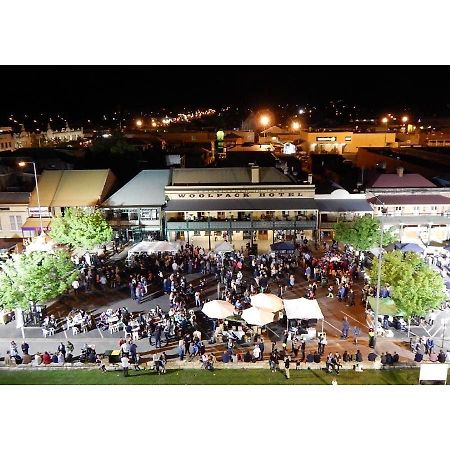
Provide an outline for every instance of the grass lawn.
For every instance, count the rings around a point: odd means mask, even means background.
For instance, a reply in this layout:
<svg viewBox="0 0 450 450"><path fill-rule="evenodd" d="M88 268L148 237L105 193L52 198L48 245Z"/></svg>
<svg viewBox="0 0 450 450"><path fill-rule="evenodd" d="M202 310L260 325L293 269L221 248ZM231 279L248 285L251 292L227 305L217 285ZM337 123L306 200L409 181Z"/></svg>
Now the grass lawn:
<svg viewBox="0 0 450 450"><path fill-rule="evenodd" d="M130 371L130 375L127 379L121 372L111 372L103 373L98 370L4 371L0 371L0 384L9 385L112 385L116 384L129 385L251 385L329 385L335 376L339 385L411 385L418 384L419 369L367 370L361 373L356 373L352 371L341 371L339 375L328 374L321 370L291 370L291 377L288 381L281 372L273 373L268 370L257 369L243 370L216 370L212 372L201 370L168 370L165 375L159 375L151 371Z"/></svg>

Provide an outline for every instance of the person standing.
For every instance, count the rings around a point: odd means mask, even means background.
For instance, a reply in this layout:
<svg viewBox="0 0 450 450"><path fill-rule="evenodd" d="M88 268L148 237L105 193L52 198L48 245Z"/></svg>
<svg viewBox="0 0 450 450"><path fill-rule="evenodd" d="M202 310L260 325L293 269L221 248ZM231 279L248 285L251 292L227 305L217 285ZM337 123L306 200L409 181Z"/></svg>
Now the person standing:
<svg viewBox="0 0 450 450"><path fill-rule="evenodd" d="M154 336L155 338L155 348L161 348L161 338L162 328L160 324L157 324L155 328Z"/></svg>
<svg viewBox="0 0 450 450"><path fill-rule="evenodd" d="M342 323L342 338L346 339L348 338L349 328L349 324L348 320L346 316L344 316Z"/></svg>
<svg viewBox="0 0 450 450"><path fill-rule="evenodd" d="M354 326L352 331L353 333L353 343L354 345L358 345L358 339L360 335L361 331L358 326Z"/></svg>
<svg viewBox="0 0 450 450"><path fill-rule="evenodd" d="M433 350L434 346L434 342L432 338L430 337L428 338L427 338L425 346L425 353L430 355Z"/></svg>
<svg viewBox="0 0 450 450"><path fill-rule="evenodd" d="M306 342L302 337L301 339L301 346L302 358L302 362L305 361L306 344Z"/></svg>
<svg viewBox="0 0 450 450"><path fill-rule="evenodd" d="M264 358L264 349L265 351L264 339L265 338L261 337L258 344L260 351L260 360L262 361Z"/></svg>
<svg viewBox="0 0 450 450"><path fill-rule="evenodd" d="M286 355L284 359L285 373L286 378L289 379L290 377L290 359L289 355Z"/></svg>
<svg viewBox="0 0 450 450"><path fill-rule="evenodd" d="M124 377L128 377L129 375L128 370L129 372L129 361L128 356L124 354L121 359L122 369L123 367L123 373Z"/></svg>
<svg viewBox="0 0 450 450"><path fill-rule="evenodd" d="M352 288L350 288L347 297L348 301L348 305L350 306L354 306L355 304L355 296L354 292Z"/></svg>

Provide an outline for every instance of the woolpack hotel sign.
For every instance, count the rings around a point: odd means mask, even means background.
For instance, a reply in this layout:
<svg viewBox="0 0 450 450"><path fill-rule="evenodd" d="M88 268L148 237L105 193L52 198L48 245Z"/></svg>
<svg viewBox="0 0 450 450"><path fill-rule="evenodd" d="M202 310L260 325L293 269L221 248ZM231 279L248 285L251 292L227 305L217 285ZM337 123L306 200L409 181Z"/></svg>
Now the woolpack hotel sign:
<svg viewBox="0 0 450 450"><path fill-rule="evenodd" d="M243 192L214 192L212 193L181 193L171 194L172 199L200 199L204 198L213 199L238 198L259 198L268 197L273 198L296 197L305 197L305 192L259 192L255 193Z"/></svg>

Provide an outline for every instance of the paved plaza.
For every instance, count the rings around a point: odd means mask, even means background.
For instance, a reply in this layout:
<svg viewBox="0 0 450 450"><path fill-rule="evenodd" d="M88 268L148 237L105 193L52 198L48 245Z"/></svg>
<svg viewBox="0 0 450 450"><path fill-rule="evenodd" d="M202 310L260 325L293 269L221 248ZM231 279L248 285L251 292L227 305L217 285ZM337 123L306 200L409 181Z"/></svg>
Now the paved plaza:
<svg viewBox="0 0 450 450"><path fill-rule="evenodd" d="M368 346L368 319L366 315L365 306L360 299L360 281L355 285L356 301L355 306L347 306L345 302L338 302L337 298L326 298L326 288L319 287L317 291L317 299L324 315L324 330L327 334L328 344L324 353L337 352L342 353L346 350L353 355L359 348L365 359L370 350ZM163 295L138 304L130 298L128 288L120 289L94 290L88 293L81 293L76 296L72 294L63 296L49 305L48 312L59 318L65 317L73 307L84 309L95 316L109 308L125 307L132 313L146 312L158 305L166 312L170 307L169 295ZM43 337L41 328L28 328L24 330L26 340L30 346L30 352L56 351L58 343L70 341L74 344L74 355L79 355L84 344L94 345L98 353L118 348L118 341L123 335L123 331L112 333L96 329L73 336L72 330L66 331L59 330L54 336ZM395 333L394 339L379 337L377 343L377 352L398 352L401 361L411 361L413 357L406 333ZM0 327L0 355L3 356L8 349L11 340L15 340L19 345L23 341L21 330L17 329L14 321ZM299 267L295 272L296 285L284 294L282 298L289 299L305 296L307 283ZM356 325L362 330L358 346L353 344L351 332L348 339L341 339L341 323L344 316L348 318L351 330ZM137 341L138 351L144 361L154 353L162 351L150 345L147 337ZM213 276L208 276L205 292L207 299L217 299L217 285ZM218 358L227 346L222 343L210 344L204 339L208 352L213 352ZM434 326L427 330L421 330L435 336L435 345L441 345L438 341L442 328L438 319ZM163 339L162 348L170 358L176 357L177 344L173 341L166 346ZM268 328L278 334L277 345L281 349L283 328L283 324L269 324ZM187 275L187 280L196 286L200 279L200 274ZM306 352L317 350L317 339L307 343ZM266 358L270 349L270 339L265 332ZM250 273L245 269L245 279L249 279ZM440 314L450 316L447 310ZM273 293L276 293L275 287L271 285ZM191 308L198 311L199 308Z"/></svg>

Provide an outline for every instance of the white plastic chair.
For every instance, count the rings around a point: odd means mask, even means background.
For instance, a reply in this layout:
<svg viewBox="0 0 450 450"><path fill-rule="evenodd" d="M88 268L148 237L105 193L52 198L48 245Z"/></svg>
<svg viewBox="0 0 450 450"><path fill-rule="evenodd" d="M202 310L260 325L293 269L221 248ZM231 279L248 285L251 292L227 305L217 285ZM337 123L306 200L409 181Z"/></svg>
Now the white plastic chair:
<svg viewBox="0 0 450 450"><path fill-rule="evenodd" d="M48 333L49 336L53 336L55 333L55 328L51 327L53 328L49 328Z"/></svg>
<svg viewBox="0 0 450 450"><path fill-rule="evenodd" d="M43 337L46 338L49 334L49 330L48 330L44 328L42 329L43 335Z"/></svg>
<svg viewBox="0 0 450 450"><path fill-rule="evenodd" d="M73 334L74 336L78 334L79 332L79 330L77 326L73 326L72 331L73 329Z"/></svg>

